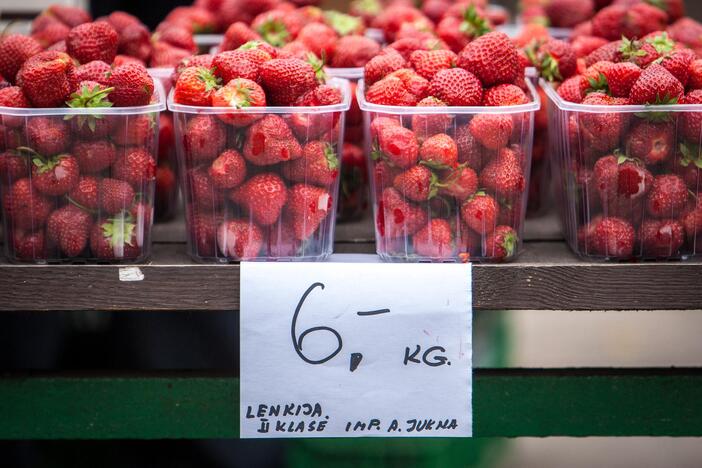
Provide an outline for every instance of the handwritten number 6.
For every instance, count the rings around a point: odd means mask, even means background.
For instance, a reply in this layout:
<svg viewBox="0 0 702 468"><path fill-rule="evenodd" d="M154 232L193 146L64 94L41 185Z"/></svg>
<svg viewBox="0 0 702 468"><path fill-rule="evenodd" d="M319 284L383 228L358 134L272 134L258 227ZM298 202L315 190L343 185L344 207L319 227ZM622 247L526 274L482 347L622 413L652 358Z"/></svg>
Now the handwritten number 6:
<svg viewBox="0 0 702 468"><path fill-rule="evenodd" d="M296 336L296 324L298 316L307 297L315 288L319 287L323 290L325 288L324 284L318 282L311 285L305 292L301 298L295 310L292 321L291 330L292 341L296 352L300 358L309 364L322 364L330 360L338 354L342 348L342 339L339 333L335 330L326 326L319 326L310 328L304 331L299 336ZM308 359L302 352L302 344L304 339L307 335L318 331L326 331L332 333L336 338L338 343L336 348L331 354L324 358L317 360Z"/></svg>

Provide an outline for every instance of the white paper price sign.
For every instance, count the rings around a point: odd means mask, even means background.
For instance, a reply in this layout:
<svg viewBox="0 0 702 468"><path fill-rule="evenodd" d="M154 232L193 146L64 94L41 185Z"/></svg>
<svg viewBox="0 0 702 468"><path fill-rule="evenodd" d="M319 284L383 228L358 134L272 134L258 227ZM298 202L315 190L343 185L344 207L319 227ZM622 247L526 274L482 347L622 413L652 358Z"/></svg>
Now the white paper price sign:
<svg viewBox="0 0 702 468"><path fill-rule="evenodd" d="M241 436L246 438L285 437L419 437L472 436L472 351L471 268L464 264L398 264L329 262L325 263L241 263Z"/></svg>

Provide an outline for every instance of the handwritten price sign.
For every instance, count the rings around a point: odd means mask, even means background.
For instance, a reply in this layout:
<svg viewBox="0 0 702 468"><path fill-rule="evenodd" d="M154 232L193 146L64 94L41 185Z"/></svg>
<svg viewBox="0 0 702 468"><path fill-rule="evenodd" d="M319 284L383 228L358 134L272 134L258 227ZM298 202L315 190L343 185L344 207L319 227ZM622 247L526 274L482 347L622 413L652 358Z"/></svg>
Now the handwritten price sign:
<svg viewBox="0 0 702 468"><path fill-rule="evenodd" d="M471 275L470 264L385 264L373 262L369 256L369 263L241 263L241 437L257 437L470 436L472 432L472 408Z"/></svg>

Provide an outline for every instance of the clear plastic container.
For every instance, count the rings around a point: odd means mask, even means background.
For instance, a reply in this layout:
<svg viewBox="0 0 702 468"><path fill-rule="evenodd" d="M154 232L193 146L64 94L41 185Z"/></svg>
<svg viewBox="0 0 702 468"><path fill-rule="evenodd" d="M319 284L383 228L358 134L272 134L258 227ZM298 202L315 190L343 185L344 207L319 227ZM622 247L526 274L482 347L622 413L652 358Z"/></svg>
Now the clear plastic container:
<svg viewBox="0 0 702 468"><path fill-rule="evenodd" d="M543 105L535 114L534 125L534 136L532 154L531 177L526 217L533 218L543 216L551 212L554 205L553 198L552 182L548 152L548 123L547 106ZM542 102L548 100L542 90L538 85L539 75L535 68L531 67L526 69L526 76L535 86Z"/></svg>
<svg viewBox="0 0 702 468"><path fill-rule="evenodd" d="M160 112L165 109L165 96L160 82L155 81L154 103L145 106L116 108L39 108L25 109L0 107L0 188L2 199L6 255L10 261L41 263L128 263L142 261L150 255L154 196L154 187Z"/></svg>
<svg viewBox="0 0 702 468"><path fill-rule="evenodd" d="M626 106L583 105L564 101L549 83L542 80L540 84L548 97L550 152L557 202L566 239L573 251L583 258L611 260L684 259L702 254L702 158L700 154L702 105Z"/></svg>
<svg viewBox="0 0 702 468"><path fill-rule="evenodd" d="M198 47L200 53L209 53L212 47L219 46L225 36L221 34L195 34L193 37L195 43Z"/></svg>
<svg viewBox="0 0 702 468"><path fill-rule="evenodd" d="M181 170L188 239L188 253L196 260L206 262L226 262L242 260L323 260L332 253L339 182L338 178L345 112L349 109L351 99L348 80L334 78L327 83L342 90L343 102L337 105L320 107L252 107L241 110L181 105L173 102L173 93L169 94L168 106L175 116L176 146Z"/></svg>
<svg viewBox="0 0 702 468"><path fill-rule="evenodd" d="M371 194L374 209L377 252L384 260L422 262L484 261L495 262L513 259L520 252L529 182L534 114L540 107L540 101L532 83L526 82L532 99L528 104L506 107L400 107L371 104L365 100L363 81L357 87L357 97L364 116L370 168Z"/></svg>

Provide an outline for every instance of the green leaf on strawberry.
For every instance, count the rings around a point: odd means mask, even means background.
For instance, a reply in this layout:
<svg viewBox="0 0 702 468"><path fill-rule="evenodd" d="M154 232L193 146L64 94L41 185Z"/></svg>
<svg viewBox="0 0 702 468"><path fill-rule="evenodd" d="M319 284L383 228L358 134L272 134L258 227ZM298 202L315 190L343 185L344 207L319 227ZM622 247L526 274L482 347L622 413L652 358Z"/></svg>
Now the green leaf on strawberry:
<svg viewBox="0 0 702 468"><path fill-rule="evenodd" d="M477 10L474 5L470 5L466 9L463 16L463 20L460 25L459 28L461 32L473 38L480 37L492 31L486 19L479 15Z"/></svg>
<svg viewBox="0 0 702 468"><path fill-rule="evenodd" d="M257 31L266 42L276 47L281 47L287 44L290 35L285 25L281 21L275 20L269 20L264 22L263 22Z"/></svg>
<svg viewBox="0 0 702 468"><path fill-rule="evenodd" d="M598 75L597 79L593 78L588 78L589 87L586 91L586 95L593 92L602 92L610 95L608 80L604 74L600 72Z"/></svg>
<svg viewBox="0 0 702 468"><path fill-rule="evenodd" d="M100 225L103 235L108 241L111 247L126 245L133 246L132 239L136 225L131 215L127 213L123 213Z"/></svg>
<svg viewBox="0 0 702 468"><path fill-rule="evenodd" d="M652 45L658 53L663 55L669 53L673 50L675 46L675 42L668 36L667 31L646 40L646 42Z"/></svg>
<svg viewBox="0 0 702 468"><path fill-rule="evenodd" d="M702 169L702 154L700 151L700 146L682 143L680 145L680 151L682 158L680 161L680 165L687 168L690 164L694 164L697 168Z"/></svg>
<svg viewBox="0 0 702 468"><path fill-rule="evenodd" d="M345 14L335 10L328 10L330 11L325 11L324 16L328 24L341 36L345 36L353 33L359 30L362 25L362 19L360 18Z"/></svg>

